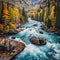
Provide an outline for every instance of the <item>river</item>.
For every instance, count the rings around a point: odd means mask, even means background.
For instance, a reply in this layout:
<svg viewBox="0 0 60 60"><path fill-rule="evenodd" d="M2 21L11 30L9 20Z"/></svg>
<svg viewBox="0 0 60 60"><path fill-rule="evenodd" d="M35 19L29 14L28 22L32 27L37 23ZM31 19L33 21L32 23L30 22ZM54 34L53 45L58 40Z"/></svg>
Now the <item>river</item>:
<svg viewBox="0 0 60 60"><path fill-rule="evenodd" d="M43 30L41 30L41 29L40 25L41 27L43 23L29 19L28 18L28 23L21 25L21 27L25 28L25 30L21 32L19 32L19 33L12 36L16 36L18 38L19 38L25 43L26 47L21 53L16 56L14 60L60 60L60 40L58 37L57 39L58 35L54 33L53 34L49 34L49 33ZM42 38L46 38L47 40L47 44L43 46L37 46L30 43L32 42L29 41L31 37L33 37L34 36ZM40 34L39 31L41 31L44 33L42 34Z"/></svg>

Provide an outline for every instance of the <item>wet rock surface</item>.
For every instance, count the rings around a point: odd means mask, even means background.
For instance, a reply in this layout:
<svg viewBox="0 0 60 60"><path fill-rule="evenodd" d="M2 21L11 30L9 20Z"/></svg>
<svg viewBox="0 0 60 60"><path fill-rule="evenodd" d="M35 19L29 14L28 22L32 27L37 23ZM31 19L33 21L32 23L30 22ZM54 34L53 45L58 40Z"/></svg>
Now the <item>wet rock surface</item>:
<svg viewBox="0 0 60 60"><path fill-rule="evenodd" d="M12 39L4 39L4 41L1 37L2 40L1 41L2 44L0 44L0 60L13 60L14 57L18 54L24 50L25 46L25 44L21 42L17 41L15 41ZM13 36L13 38L14 38L14 37ZM5 43L5 44L4 45L4 43ZM9 48L9 46L10 46L10 47Z"/></svg>
<svg viewBox="0 0 60 60"><path fill-rule="evenodd" d="M43 34L43 32L41 31L38 32L41 34Z"/></svg>
<svg viewBox="0 0 60 60"><path fill-rule="evenodd" d="M32 37L30 40L30 41L32 44L41 45L45 45L47 43L46 40L47 39L40 38Z"/></svg>

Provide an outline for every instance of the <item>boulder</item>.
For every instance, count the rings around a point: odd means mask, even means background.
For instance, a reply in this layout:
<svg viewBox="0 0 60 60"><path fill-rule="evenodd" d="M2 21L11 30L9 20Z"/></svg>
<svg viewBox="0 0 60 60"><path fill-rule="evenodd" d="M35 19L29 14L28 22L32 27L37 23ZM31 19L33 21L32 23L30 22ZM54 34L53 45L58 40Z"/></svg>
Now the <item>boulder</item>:
<svg viewBox="0 0 60 60"><path fill-rule="evenodd" d="M13 36L10 38L14 39L17 37Z"/></svg>
<svg viewBox="0 0 60 60"><path fill-rule="evenodd" d="M40 30L39 33L43 34L42 30L41 32Z"/></svg>
<svg viewBox="0 0 60 60"><path fill-rule="evenodd" d="M11 30L7 33L10 34L17 34L18 32L18 30L9 29Z"/></svg>
<svg viewBox="0 0 60 60"><path fill-rule="evenodd" d="M46 39L40 38L32 37L30 40L31 43L37 45L45 45L46 43Z"/></svg>

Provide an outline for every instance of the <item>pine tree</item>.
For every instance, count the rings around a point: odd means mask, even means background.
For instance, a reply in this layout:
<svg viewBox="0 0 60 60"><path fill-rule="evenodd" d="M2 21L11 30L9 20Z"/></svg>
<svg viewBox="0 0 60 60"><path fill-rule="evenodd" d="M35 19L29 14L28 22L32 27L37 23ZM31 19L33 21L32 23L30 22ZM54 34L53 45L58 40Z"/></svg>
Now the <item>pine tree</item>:
<svg viewBox="0 0 60 60"><path fill-rule="evenodd" d="M58 2L55 10L56 14L55 12L56 20L56 28L59 29L60 29L60 2L59 3Z"/></svg>
<svg viewBox="0 0 60 60"><path fill-rule="evenodd" d="M45 24L49 29L51 26L51 21L49 17L50 15L50 1L48 0L48 11L46 13L46 19L47 19L45 23Z"/></svg>
<svg viewBox="0 0 60 60"><path fill-rule="evenodd" d="M36 13L36 19L38 22L38 13Z"/></svg>
<svg viewBox="0 0 60 60"><path fill-rule="evenodd" d="M4 20L2 19L4 7L3 3L5 2L1 1L0 6L1 10L0 11L0 23L4 23Z"/></svg>
<svg viewBox="0 0 60 60"><path fill-rule="evenodd" d="M44 8L41 15L41 20L43 23L44 19Z"/></svg>
<svg viewBox="0 0 60 60"><path fill-rule="evenodd" d="M51 26L51 20L48 18L45 24L46 24L46 25L49 29Z"/></svg>
<svg viewBox="0 0 60 60"><path fill-rule="evenodd" d="M22 11L22 15L25 19L23 20L27 21L27 15L25 9L23 7Z"/></svg>

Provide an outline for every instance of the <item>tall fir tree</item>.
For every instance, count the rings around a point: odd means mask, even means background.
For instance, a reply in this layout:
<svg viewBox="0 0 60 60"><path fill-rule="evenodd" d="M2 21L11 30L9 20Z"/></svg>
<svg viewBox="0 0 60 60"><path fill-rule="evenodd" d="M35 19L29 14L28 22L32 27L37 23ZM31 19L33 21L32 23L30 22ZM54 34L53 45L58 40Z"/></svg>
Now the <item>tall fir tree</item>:
<svg viewBox="0 0 60 60"><path fill-rule="evenodd" d="M46 22L46 25L49 29L51 26L51 20L48 18Z"/></svg>
<svg viewBox="0 0 60 60"><path fill-rule="evenodd" d="M45 24L49 29L51 26L51 21L49 17L50 15L50 0L48 0L48 10L46 14L47 14L46 19L47 19Z"/></svg>
<svg viewBox="0 0 60 60"><path fill-rule="evenodd" d="M25 21L27 21L27 15L25 9L23 7L22 12L22 16L23 16Z"/></svg>
<svg viewBox="0 0 60 60"><path fill-rule="evenodd" d="M58 2L56 6L55 12L56 20L56 24L55 25L57 29L60 29L60 2Z"/></svg>
<svg viewBox="0 0 60 60"><path fill-rule="evenodd" d="M40 19L41 17L40 21L43 22L44 20L44 9L43 9L41 14L39 15L41 16Z"/></svg>
<svg viewBox="0 0 60 60"><path fill-rule="evenodd" d="M5 2L1 1L0 2L1 7L0 5L1 9L0 14L1 12L0 17L0 23L4 23L4 20L2 19L4 7L3 3Z"/></svg>
<svg viewBox="0 0 60 60"><path fill-rule="evenodd" d="M36 13L36 19L38 22L38 13Z"/></svg>

